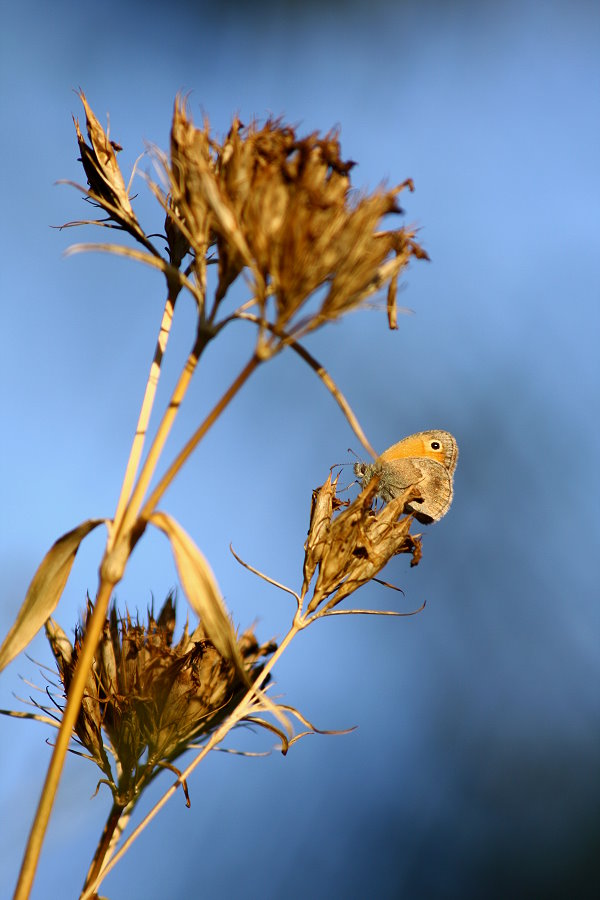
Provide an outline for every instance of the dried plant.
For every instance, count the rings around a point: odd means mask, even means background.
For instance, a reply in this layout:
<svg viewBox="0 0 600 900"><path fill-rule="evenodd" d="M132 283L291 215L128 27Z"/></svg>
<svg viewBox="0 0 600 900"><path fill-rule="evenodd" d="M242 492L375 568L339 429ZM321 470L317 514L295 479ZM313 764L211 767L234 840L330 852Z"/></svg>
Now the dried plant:
<svg viewBox="0 0 600 900"><path fill-rule="evenodd" d="M117 157L120 146L110 139L80 91L85 111L87 142L76 119L76 135L88 187L77 186L102 216L77 223L126 232L140 247L103 243L76 245L71 252L94 249L123 255L161 270L166 280L167 294L153 359L114 518L87 520L57 540L37 570L15 622L0 649L0 668L16 657L44 624L62 687L54 706L24 715L55 725L58 733L15 897L28 897L66 753L72 739L101 770L100 782L112 793L112 807L80 896L95 897L98 885L179 785L189 801L187 780L194 767L238 725L250 722L274 734L283 753L305 734L318 730L297 710L272 698L267 686L274 665L297 633L324 616L365 613L400 616L398 612L340 608L341 602L378 575L393 555L408 553L414 566L421 557L420 538L410 533L413 517L406 505L420 497L416 485L377 509L377 473L352 502L339 500L332 474L313 495L299 591L276 585L296 600L290 628L279 644L259 644L251 630L237 635L211 568L192 538L158 504L194 449L254 371L286 347L293 349L333 395L367 452L376 456L343 395L325 370L300 343L302 337L364 304L376 291L387 290L388 326L397 328L396 294L399 276L412 257L426 258L411 229L384 227L390 215L399 215L398 194L412 182L359 195L351 187L352 162L343 160L337 134L298 136L294 128L276 119L244 127L236 118L224 140L217 140L206 121L196 128L181 97L175 101L169 155L152 148L156 175L146 181L164 211L164 253L139 224ZM204 348L235 320L256 329L255 350L152 491L149 485ZM172 596L146 623L118 613L112 596L135 546L151 524L169 539L183 593L200 623L174 641L175 611ZM108 533L96 595L76 629L73 645L53 617L81 541L101 523ZM142 463L143 448L178 295L186 289L197 304L197 327L190 337L191 349ZM178 777L147 817L116 850L124 827L143 789L166 768ZM229 288L244 273L250 298L231 312ZM173 763L193 746L199 752L181 772ZM209 292L208 265L217 264L216 288ZM277 583L245 562L241 563L271 584Z"/></svg>

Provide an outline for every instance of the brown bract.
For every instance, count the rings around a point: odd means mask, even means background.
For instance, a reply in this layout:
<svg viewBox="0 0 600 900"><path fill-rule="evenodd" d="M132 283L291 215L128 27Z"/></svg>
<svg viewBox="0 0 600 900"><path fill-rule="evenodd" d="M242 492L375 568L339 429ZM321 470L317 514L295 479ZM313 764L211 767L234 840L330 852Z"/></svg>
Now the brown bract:
<svg viewBox="0 0 600 900"><path fill-rule="evenodd" d="M86 688L75 731L80 741L102 770L118 804L123 807L132 800L157 771L186 750L192 741L202 741L220 724L247 690L247 683L206 637L201 624L189 635L187 625L179 642L174 643L175 613L173 601L169 596L157 618L149 613L147 625L132 621L130 616L120 620L114 607L106 621ZM85 632L84 624L77 628L73 647L58 625L50 618L46 629L66 695L72 679ZM260 661L277 649L272 642L259 647L252 631L248 629L238 640L239 653L252 679L262 671ZM114 756L118 775L114 775L108 756L110 752Z"/></svg>
<svg viewBox="0 0 600 900"><path fill-rule="evenodd" d="M171 196L171 208L176 214L166 219L174 229L179 227L192 248L196 258L203 261L210 242L211 226L212 218L207 200L205 183L207 178L214 178L214 159L211 155L209 125L206 121L203 129L197 129L187 117L182 103L177 100L175 104L170 142L171 158L167 173L169 177Z"/></svg>

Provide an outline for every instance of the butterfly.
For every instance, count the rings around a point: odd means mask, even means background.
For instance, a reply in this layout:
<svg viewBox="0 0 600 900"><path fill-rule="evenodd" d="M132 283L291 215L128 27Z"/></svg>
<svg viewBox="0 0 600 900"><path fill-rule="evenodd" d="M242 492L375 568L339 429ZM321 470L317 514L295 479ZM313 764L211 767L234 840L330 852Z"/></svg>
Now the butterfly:
<svg viewBox="0 0 600 900"><path fill-rule="evenodd" d="M458 457L458 445L452 434L443 430L427 430L406 437L384 451L374 463L357 462L354 466L354 473L363 486L367 485L374 475L379 475L378 496L386 502L402 494L408 487L415 485L421 492L421 498L410 501L406 506L406 511L414 513L416 519L421 523L428 524L443 517L451 505L453 494L453 477Z"/></svg>

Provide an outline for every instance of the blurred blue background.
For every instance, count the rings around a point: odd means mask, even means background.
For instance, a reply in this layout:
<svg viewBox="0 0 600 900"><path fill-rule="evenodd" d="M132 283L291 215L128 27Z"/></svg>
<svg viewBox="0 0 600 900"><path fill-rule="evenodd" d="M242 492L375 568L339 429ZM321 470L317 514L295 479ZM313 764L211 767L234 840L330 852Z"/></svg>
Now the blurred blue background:
<svg viewBox="0 0 600 900"><path fill-rule="evenodd" d="M304 133L340 125L343 155L359 162L352 179L361 188L413 177L417 191L401 198L432 261L410 265L398 302L413 310L391 334L381 311L366 310L314 335L306 344L340 384L377 449L423 427L448 428L461 446L453 507L443 522L426 530L423 561L415 570L400 556L385 570L406 598L373 584L355 597L357 605L411 610L427 600L425 612L408 619L342 617L318 623L294 642L276 671L277 690L321 728L360 727L348 737L306 737L285 758L245 759L216 753L190 778L191 810L177 795L100 889L114 900L126 897L592 897L597 893L600 830L598 516L600 13L594 2L312 3L38 3L25 0L4 8L1 40L3 193L2 239L3 396L1 568L3 574L2 635L9 629L35 568L55 538L85 518L113 513L161 313L164 287L158 275L136 264L98 254L61 257L69 243L107 237L92 228L56 232L49 227L90 214L73 188L53 185L60 178L83 180L70 113L84 117L73 88L82 87L97 115L124 149L119 162L127 174L147 140L167 149L174 95L186 90L196 123L205 112L220 135L237 111L244 121L282 113ZM298 588L311 491L357 442L328 393L291 352L260 371L221 419L162 503L196 538L213 566L235 621L266 638L283 635L293 610L288 598L234 563L227 546L276 579ZM92 801L98 773L71 756L61 786L32 896L76 897L110 805L106 788ZM10 897L50 753L45 725L2 718L0 894ZM238 325L208 351L168 449L173 453L247 359L255 333ZM146 535L116 596L132 610L162 600L177 579L164 538ZM69 634L95 580L104 535L93 534L82 548L56 616ZM195 310L181 301L158 397L163 403L190 345ZM3 674L0 707L24 708L11 695L32 693L20 676L41 683L37 665L22 656ZM140 217L149 232L162 230L162 217L139 177L134 184ZM268 738L242 736L232 745L265 750ZM51 663L41 636L29 648L36 661ZM171 781L166 776L139 806L145 810Z"/></svg>

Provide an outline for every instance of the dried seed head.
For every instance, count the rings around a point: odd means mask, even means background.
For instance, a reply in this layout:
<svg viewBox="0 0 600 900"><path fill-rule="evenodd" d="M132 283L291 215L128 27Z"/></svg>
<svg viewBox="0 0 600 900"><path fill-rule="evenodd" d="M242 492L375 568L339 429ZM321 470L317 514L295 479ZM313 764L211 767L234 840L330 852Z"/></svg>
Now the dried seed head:
<svg viewBox="0 0 600 900"><path fill-rule="evenodd" d="M390 328L396 328L396 297L399 274L413 257L428 258L410 229L381 230L384 218L402 212L396 198L404 188L414 189L410 179L389 190L382 187L371 193L355 194L349 176L355 162L343 159L337 132L320 137L316 132L300 139L293 127L274 119L244 127L236 117L222 144L211 137L208 120L197 129L186 112L185 101L177 96L174 107L169 159L155 151L169 184L166 192L150 180L150 188L166 211L165 230L171 264L178 267L189 250L193 255L193 266L201 292L205 290L209 249L216 244L218 265L217 304L243 270L249 272L263 325L281 340L295 339L357 307L374 292L387 288L387 309ZM158 254L136 220L116 157L119 145L111 141L80 92L85 111L89 146L75 120L82 162L89 182L89 199L103 208L110 219L131 234L153 253ZM271 356L282 344L265 345L263 327L258 340L259 356ZM307 309L309 299L320 298ZM273 297L273 308L266 302Z"/></svg>
<svg viewBox="0 0 600 900"><path fill-rule="evenodd" d="M90 144L86 143L79 126L79 121L74 117L74 122L81 156L81 160L88 182L91 200L103 208L111 219L138 238L144 236L132 208L122 174L115 155L123 148L115 142L111 141L91 109L83 92L79 91L79 96L85 108L86 120L86 128Z"/></svg>
<svg viewBox="0 0 600 900"><path fill-rule="evenodd" d="M231 663L223 658L206 637L200 623L190 638L186 629L178 643L174 644L175 610L172 598L168 597L158 617L149 614L146 626L131 620L130 616L120 620L113 606L106 621L95 656L75 730L79 739L106 775L117 803L126 804L136 796L158 767L170 762L183 752L192 741L202 741L216 728L246 690L247 685ZM66 694L81 650L85 629L84 623L77 627L73 648L56 624L49 619L47 632ZM275 650L273 643L259 646L251 630L238 639L239 650L249 676L254 677L261 671L260 660ZM108 758L107 750L113 754L117 763L118 778L114 776Z"/></svg>
<svg viewBox="0 0 600 900"><path fill-rule="evenodd" d="M330 492L328 481L318 492L306 546L304 594L316 567L318 572L312 599L306 610L313 613L327 597L334 595L324 608L330 609L358 588L375 577L392 557L400 553L413 553L413 562L419 558L419 538L409 534L412 515L403 516L405 506L418 492L412 487L378 511L371 509L378 489L377 478L373 478L352 503L335 517L332 512L325 513L325 504ZM320 500L323 515L315 515Z"/></svg>
<svg viewBox="0 0 600 900"><path fill-rule="evenodd" d="M337 133L298 138L293 128L279 120L268 120L261 128L256 122L245 128L236 118L222 145L210 138L208 123L196 130L179 99L175 106L171 139L171 161L165 166L175 204L197 257L204 254L210 242L216 241L219 265L218 301L244 268L250 269L258 302L264 307L268 295L275 298L275 313L272 325L284 330L290 326L305 332L352 309L377 289L389 284L388 307L392 323L398 274L412 256L425 256L409 230L380 231L382 219L389 214L401 212L396 196L410 181L390 190L380 189L355 199L348 174L355 163L343 160ZM300 323L296 317L311 296L320 289L324 296L317 310Z"/></svg>
<svg viewBox="0 0 600 900"><path fill-rule="evenodd" d="M329 528L333 512L336 495L337 479L332 483L331 472L329 478L321 487L314 491L312 496L310 522L305 548L303 595L306 593L315 571L324 554Z"/></svg>

